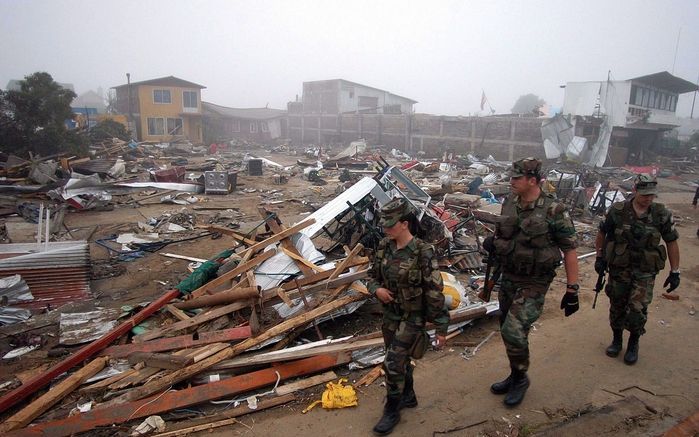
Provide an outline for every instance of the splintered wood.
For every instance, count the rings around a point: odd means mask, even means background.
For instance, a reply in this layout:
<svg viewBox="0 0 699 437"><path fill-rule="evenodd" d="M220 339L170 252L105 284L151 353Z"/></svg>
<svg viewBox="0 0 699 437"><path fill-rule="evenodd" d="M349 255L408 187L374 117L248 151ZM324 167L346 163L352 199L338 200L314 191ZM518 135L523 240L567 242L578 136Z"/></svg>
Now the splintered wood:
<svg viewBox="0 0 699 437"><path fill-rule="evenodd" d="M147 331L110 345L105 341L94 354L99 356L18 411L0 426L0 430L8 435L40 435L65 436L190 406L268 386L281 380L303 376L301 380L277 388L277 396L260 401L258 408L265 408L293 400L292 392L335 379L334 373L315 374L349 362L353 350L375 347L383 343L380 338L351 339L286 350L245 352L283 336L282 346L308 326L315 326L319 335L318 320L367 297L366 287L358 281L367 276L368 258L361 256L363 246L345 247L346 257L337 261L334 268L324 269L305 258L291 237L316 221L311 218L289 227L284 226L275 214L260 208L259 213L271 234L260 242L225 228L207 227L231 239L231 246L236 251L228 260L215 260L226 266L226 271L177 300L163 303L162 312L149 321ZM76 389L99 402L92 410L26 427L35 419ZM258 284L267 284L254 271L277 254L296 267L301 275L285 282L280 280L264 291ZM181 427L170 428L163 436L181 435L237 423L234 418L249 411L238 409ZM119 359L128 370L101 379L79 389L80 385L101 370L113 359ZM271 321L262 315L273 305L280 305L294 311ZM255 371L224 379L215 373L270 365L275 367ZM202 380L210 381L200 386Z"/></svg>

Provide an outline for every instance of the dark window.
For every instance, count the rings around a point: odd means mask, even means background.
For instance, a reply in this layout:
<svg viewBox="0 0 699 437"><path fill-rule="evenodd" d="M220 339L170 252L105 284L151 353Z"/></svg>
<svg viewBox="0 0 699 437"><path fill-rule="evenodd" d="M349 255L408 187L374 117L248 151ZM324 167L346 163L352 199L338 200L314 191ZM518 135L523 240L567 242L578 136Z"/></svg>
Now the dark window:
<svg viewBox="0 0 699 437"><path fill-rule="evenodd" d="M164 135L165 131L164 130L164 118L147 118L148 130L148 135Z"/></svg>
<svg viewBox="0 0 699 437"><path fill-rule="evenodd" d="M153 90L153 97L154 103L163 104L170 104L171 102L171 95L170 90L161 90L155 89L157 90Z"/></svg>
<svg viewBox="0 0 699 437"><path fill-rule="evenodd" d="M183 91L183 107L186 108L198 108L197 96L197 92L195 91Z"/></svg>
<svg viewBox="0 0 699 437"><path fill-rule="evenodd" d="M167 118L167 125L168 135L182 135L183 133L182 132L183 122L181 118Z"/></svg>
<svg viewBox="0 0 699 437"><path fill-rule="evenodd" d="M383 109L383 113L386 114L401 114L401 107L398 103L394 105L385 105Z"/></svg>

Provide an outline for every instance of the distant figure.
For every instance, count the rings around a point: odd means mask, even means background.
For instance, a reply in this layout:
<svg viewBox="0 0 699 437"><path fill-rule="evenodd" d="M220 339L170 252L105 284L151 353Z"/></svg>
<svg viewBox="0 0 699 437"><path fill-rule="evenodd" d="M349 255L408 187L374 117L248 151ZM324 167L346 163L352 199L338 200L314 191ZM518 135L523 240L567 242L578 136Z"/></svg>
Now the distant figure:
<svg viewBox="0 0 699 437"><path fill-rule="evenodd" d="M695 210L697 208L697 204L699 197L699 185L696 190L694 198L692 203ZM697 237L699 237L699 227L697 230Z"/></svg>
<svg viewBox="0 0 699 437"><path fill-rule="evenodd" d="M622 202L616 202L610 208L600 226L595 243L597 254L595 269L598 274L609 271L609 281L604 291L610 299L609 319L613 335L613 341L606 350L606 354L611 357L617 357L622 349L623 333L624 329L630 330L630 337L624 359L625 364L632 365L638 361L639 337L645 333L648 307L652 300L655 278L659 271L664 268L666 259L669 258L671 270L663 285L669 294L680 285L680 273L679 269L680 255L678 241L679 235L674 225L671 212L662 204L654 202L657 192L657 179L649 174L640 174L637 178L630 198ZM665 246L661 245L661 237L665 242Z"/></svg>

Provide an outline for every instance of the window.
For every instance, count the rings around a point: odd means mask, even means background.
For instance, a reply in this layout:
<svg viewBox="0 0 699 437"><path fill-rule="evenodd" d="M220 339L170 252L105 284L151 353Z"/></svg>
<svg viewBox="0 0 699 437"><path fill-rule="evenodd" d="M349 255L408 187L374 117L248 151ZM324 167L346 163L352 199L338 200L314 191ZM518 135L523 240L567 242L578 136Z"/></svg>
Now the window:
<svg viewBox="0 0 699 437"><path fill-rule="evenodd" d="M183 91L183 106L186 110L187 108L194 109L198 109L197 92L195 91Z"/></svg>
<svg viewBox="0 0 699 437"><path fill-rule="evenodd" d="M148 130L148 135L165 135L164 124L164 118L147 118Z"/></svg>
<svg viewBox="0 0 699 437"><path fill-rule="evenodd" d="M183 122L181 118L167 118L167 127L168 135L183 135Z"/></svg>
<svg viewBox="0 0 699 437"><path fill-rule="evenodd" d="M634 101L633 99L633 104L638 105L636 106L641 106L642 104L643 89L638 87L636 87L636 91Z"/></svg>
<svg viewBox="0 0 699 437"><path fill-rule="evenodd" d="M226 131L230 133L235 133L240 132L240 121L238 120L231 120L227 122L226 121L225 127Z"/></svg>
<svg viewBox="0 0 699 437"><path fill-rule="evenodd" d="M250 133L255 133L258 131L257 127L257 123L253 121L250 121L250 125L249 123L250 129Z"/></svg>
<svg viewBox="0 0 699 437"><path fill-rule="evenodd" d="M360 107L377 108L378 106L378 97L360 96L357 98L359 99L358 104Z"/></svg>
<svg viewBox="0 0 699 437"><path fill-rule="evenodd" d="M656 92L653 90L651 90L650 93L649 103L648 106L649 108L653 108L655 107L656 99Z"/></svg>
<svg viewBox="0 0 699 437"><path fill-rule="evenodd" d="M262 132L269 132L268 122L260 122L260 127Z"/></svg>
<svg viewBox="0 0 699 437"><path fill-rule="evenodd" d="M153 90L153 99L154 103L161 104L170 104L171 102L171 95L170 90L164 89L155 89L157 90Z"/></svg>

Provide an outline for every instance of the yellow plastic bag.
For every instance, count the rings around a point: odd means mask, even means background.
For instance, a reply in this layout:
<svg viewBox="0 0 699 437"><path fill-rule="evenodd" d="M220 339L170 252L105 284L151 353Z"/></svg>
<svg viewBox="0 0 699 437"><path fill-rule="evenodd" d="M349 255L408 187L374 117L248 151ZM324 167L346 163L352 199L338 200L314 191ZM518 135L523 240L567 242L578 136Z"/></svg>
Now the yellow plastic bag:
<svg viewBox="0 0 699 437"><path fill-rule="evenodd" d="M340 378L337 383L330 382L326 385L326 389L323 393L321 399L314 402L301 412L305 413L313 408L320 403L324 409L332 409L349 407L358 405L358 399L354 388L350 385L345 386L342 382L347 382L347 378Z"/></svg>

